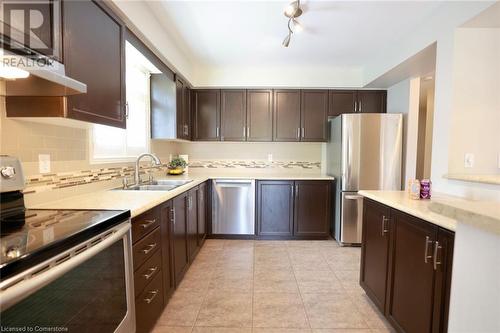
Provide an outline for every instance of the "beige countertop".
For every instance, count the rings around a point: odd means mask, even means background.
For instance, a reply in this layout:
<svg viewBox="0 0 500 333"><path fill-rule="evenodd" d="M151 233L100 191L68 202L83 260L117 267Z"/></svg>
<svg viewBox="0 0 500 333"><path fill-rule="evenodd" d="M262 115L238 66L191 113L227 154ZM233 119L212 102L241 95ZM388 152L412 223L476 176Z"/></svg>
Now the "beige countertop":
<svg viewBox="0 0 500 333"><path fill-rule="evenodd" d="M489 232L500 234L500 203L492 201L483 201L471 200L438 193L433 193L431 200L414 200L409 198L407 192L403 191L360 191L359 194L376 201L422 219L451 231L455 231L459 223L464 223L473 225Z"/></svg>
<svg viewBox="0 0 500 333"><path fill-rule="evenodd" d="M191 179L192 181L173 190L169 191L138 191L116 190L103 189L48 202L29 206L29 208L36 209L96 209L123 210L130 209L132 218L194 187L207 180L216 178L235 179L276 180L280 179L295 180L332 180L335 178L317 173L266 172L244 171L237 171L225 172L221 170L206 172L193 172L189 174L180 176L168 176L158 177L155 179Z"/></svg>

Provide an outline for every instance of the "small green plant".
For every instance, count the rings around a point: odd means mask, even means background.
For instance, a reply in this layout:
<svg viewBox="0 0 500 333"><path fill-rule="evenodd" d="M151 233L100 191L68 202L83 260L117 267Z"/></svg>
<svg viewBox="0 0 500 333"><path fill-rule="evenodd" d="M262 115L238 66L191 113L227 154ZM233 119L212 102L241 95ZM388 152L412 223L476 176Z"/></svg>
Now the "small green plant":
<svg viewBox="0 0 500 333"><path fill-rule="evenodd" d="M175 169L180 168L184 169L187 165L187 162L183 159L179 157L175 157L177 158L174 158L169 162L168 167L170 169Z"/></svg>

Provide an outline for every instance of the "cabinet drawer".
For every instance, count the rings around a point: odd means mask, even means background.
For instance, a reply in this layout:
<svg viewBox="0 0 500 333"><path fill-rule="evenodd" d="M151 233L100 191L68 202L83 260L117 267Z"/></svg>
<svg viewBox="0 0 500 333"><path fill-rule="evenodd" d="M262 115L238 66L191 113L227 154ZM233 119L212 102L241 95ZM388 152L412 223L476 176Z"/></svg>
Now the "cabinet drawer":
<svg viewBox="0 0 500 333"><path fill-rule="evenodd" d="M146 260L152 256L157 249L161 248L161 239L160 228L157 228L152 232L137 243L133 245L133 252L134 270L137 270Z"/></svg>
<svg viewBox="0 0 500 333"><path fill-rule="evenodd" d="M140 333L145 332L149 332L162 312L164 303L163 298L163 293L162 276L161 271L156 276L140 295L135 299L136 317L136 332Z"/></svg>
<svg viewBox="0 0 500 333"><path fill-rule="evenodd" d="M143 291L147 284L153 280L161 269L162 258L161 255L161 250L157 249L151 257L142 264L137 270L134 275L134 288L136 296Z"/></svg>
<svg viewBox="0 0 500 333"><path fill-rule="evenodd" d="M160 224L160 219L158 206L132 219L132 238L133 244L139 240L148 233L154 229Z"/></svg>

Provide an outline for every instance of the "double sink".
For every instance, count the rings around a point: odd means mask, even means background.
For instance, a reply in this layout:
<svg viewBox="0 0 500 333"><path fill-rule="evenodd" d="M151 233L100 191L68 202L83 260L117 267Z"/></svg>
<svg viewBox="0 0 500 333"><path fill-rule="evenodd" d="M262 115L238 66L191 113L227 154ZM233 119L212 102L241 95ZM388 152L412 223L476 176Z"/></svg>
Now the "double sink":
<svg viewBox="0 0 500 333"><path fill-rule="evenodd" d="M192 182L192 180L154 180L146 184L135 185L125 188L121 188L118 190L126 190L147 191L170 191L178 187L186 184Z"/></svg>

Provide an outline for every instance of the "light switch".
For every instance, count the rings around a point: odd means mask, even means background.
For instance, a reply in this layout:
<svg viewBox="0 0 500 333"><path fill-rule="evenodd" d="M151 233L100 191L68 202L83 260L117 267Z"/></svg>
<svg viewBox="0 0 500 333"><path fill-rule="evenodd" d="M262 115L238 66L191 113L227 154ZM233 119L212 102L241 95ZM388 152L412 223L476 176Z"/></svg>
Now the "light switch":
<svg viewBox="0 0 500 333"><path fill-rule="evenodd" d="M474 164L474 154L472 153L465 153L464 158L464 167L467 168L473 168Z"/></svg>
<svg viewBox="0 0 500 333"><path fill-rule="evenodd" d="M50 154L39 154L38 159L39 157L39 172L42 173L48 173L51 171L51 167Z"/></svg>

